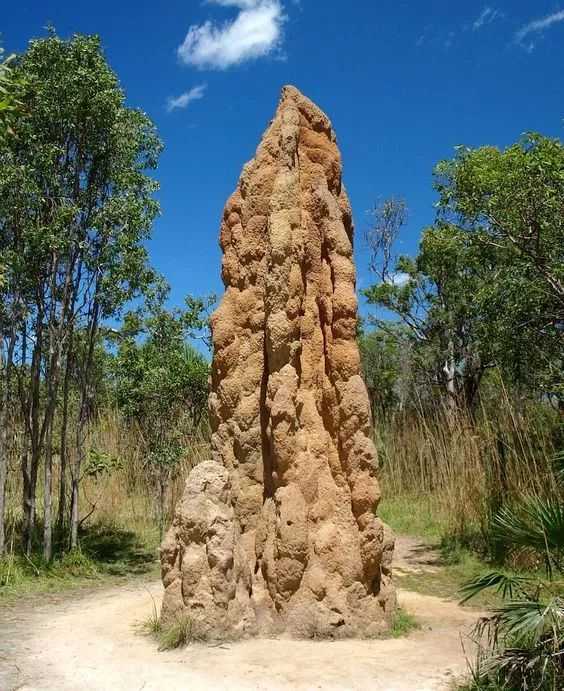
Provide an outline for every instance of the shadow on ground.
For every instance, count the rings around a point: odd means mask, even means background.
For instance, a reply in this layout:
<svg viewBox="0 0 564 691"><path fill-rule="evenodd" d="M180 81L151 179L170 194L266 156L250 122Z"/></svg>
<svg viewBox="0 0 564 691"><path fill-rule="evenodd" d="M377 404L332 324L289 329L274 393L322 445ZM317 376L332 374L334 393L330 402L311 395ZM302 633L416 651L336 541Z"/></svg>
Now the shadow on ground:
<svg viewBox="0 0 564 691"><path fill-rule="evenodd" d="M90 527L81 534L80 541L82 553L90 559L107 573L113 575L137 575L146 573L153 569L156 559L156 546L148 546L136 533L109 525L97 524Z"/></svg>

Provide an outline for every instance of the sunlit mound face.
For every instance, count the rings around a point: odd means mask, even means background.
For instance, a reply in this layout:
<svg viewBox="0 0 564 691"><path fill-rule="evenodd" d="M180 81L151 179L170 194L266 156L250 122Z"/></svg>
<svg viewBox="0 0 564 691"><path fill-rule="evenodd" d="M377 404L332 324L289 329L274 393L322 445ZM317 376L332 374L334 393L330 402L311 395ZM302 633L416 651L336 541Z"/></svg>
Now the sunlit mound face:
<svg viewBox="0 0 564 691"><path fill-rule="evenodd" d="M341 181L341 159L329 118L293 87L285 88L276 114L252 161L245 165L237 189L227 202L221 226L222 275L227 290L212 320L214 352L210 406L214 460L193 470L173 527L162 548L165 591L163 618L181 609L196 615L207 635L287 632L296 636L376 635L388 626L395 602L390 570L393 541L373 510L379 499L367 393L361 377L356 335L357 313L350 204Z"/></svg>

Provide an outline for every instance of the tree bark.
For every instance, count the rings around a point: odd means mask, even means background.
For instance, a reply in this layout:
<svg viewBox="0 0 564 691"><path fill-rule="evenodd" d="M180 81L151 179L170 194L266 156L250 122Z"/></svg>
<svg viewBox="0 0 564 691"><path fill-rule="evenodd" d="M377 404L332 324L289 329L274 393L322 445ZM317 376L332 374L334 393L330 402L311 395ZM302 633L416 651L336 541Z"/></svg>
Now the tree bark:
<svg viewBox="0 0 564 691"><path fill-rule="evenodd" d="M8 458L7 449L6 419L7 415L4 406L0 411L0 558L2 558L5 552L5 506Z"/></svg>
<svg viewBox="0 0 564 691"><path fill-rule="evenodd" d="M85 444L87 427L93 395L91 389L91 377L95 346L98 331L100 307L96 298L99 286L97 284L91 310L89 314L88 335L88 346L86 358L82 364L80 401L76 434L76 455L74 464L71 466L72 490L70 543L71 549L75 549L78 545L79 513L79 485L81 478L81 469L85 454Z"/></svg>
<svg viewBox="0 0 564 691"><path fill-rule="evenodd" d="M40 382L41 340L42 336L41 329L38 328L33 352L31 369L29 406L27 411L29 418L29 451L24 454L22 468L24 477L23 488L24 493L23 500L24 521L23 526L23 546L27 557L31 554L33 543L33 533L35 525L36 511L36 491L38 471L40 459L39 426Z"/></svg>
<svg viewBox="0 0 564 691"><path fill-rule="evenodd" d="M49 562L52 558L52 462L52 420L50 421L46 436L44 466L44 505L43 548L43 554L45 561Z"/></svg>
<svg viewBox="0 0 564 691"><path fill-rule="evenodd" d="M2 394L0 402L0 558L5 554L6 548L5 506L8 469L8 409L10 398L10 390L13 355L15 344L15 333L12 329L8 343L5 362L3 357L4 339L0 333L0 370L3 375L2 390Z"/></svg>
<svg viewBox="0 0 564 691"><path fill-rule="evenodd" d="M65 523L66 516L67 484L67 440L68 418L68 404L70 380L71 354L72 348L70 346L67 358L63 388L63 401L61 425L60 446L60 465L58 511L57 524L60 531Z"/></svg>
<svg viewBox="0 0 564 691"><path fill-rule="evenodd" d="M77 549L78 545L79 510L79 478L73 474L71 482L71 515L70 538L70 546L71 550Z"/></svg>
<svg viewBox="0 0 564 691"><path fill-rule="evenodd" d="M451 338L449 339L446 359L443 366L443 371L445 378L445 385L447 396L447 404L449 412L455 412L457 405L456 369L454 355L454 344Z"/></svg>

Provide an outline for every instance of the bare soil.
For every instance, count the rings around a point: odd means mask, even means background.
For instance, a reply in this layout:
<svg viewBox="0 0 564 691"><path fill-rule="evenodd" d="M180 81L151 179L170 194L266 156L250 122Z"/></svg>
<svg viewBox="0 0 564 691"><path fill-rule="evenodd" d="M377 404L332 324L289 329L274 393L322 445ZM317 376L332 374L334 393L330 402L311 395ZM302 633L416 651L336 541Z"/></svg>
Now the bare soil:
<svg viewBox="0 0 564 691"><path fill-rule="evenodd" d="M399 590L400 605L419 620L422 627L403 638L380 640L314 641L296 641L280 639L254 640L218 645L194 644L177 651L158 652L155 641L140 632L140 624L151 615L154 599L158 605L163 591L160 582L135 582L71 599L55 598L38 606L0 609L0 690L113 691L283 691L341 690L423 691L449 688L466 667L462 639L478 616L478 612L459 607L456 603L426 595ZM420 573L427 579L440 567L436 553L418 539L399 537L397 543L395 568L400 573Z"/></svg>

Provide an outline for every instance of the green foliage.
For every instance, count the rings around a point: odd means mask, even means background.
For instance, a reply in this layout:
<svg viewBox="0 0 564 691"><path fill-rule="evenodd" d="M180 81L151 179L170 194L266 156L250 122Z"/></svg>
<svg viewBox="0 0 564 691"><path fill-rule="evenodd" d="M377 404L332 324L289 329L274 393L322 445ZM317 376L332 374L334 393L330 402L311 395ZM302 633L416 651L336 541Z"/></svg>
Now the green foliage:
<svg viewBox="0 0 564 691"><path fill-rule="evenodd" d="M412 380L428 399L431 389L447 394L447 401L473 409L487 369L498 367L505 381L560 404L564 396L562 333L564 317L564 147L560 141L529 133L519 142L503 151L490 146L477 149L458 148L453 160L440 162L435 171L435 186L439 194L437 221L423 232L417 257L393 257L392 246L405 219L405 209L393 200L384 204L368 237L371 254L370 264L379 281L364 292L369 304L393 313L395 320L403 324L411 342ZM390 330L390 319L374 319L380 329Z"/></svg>
<svg viewBox="0 0 564 691"><path fill-rule="evenodd" d="M533 497L525 498L514 507L503 507L493 519L492 526L494 534L498 540L515 550L531 549L542 555L545 559L548 569L551 571L553 564L562 571L564 564L562 560L564 555L564 502L557 496L547 498Z"/></svg>
<svg viewBox="0 0 564 691"><path fill-rule="evenodd" d="M427 398L433 387L439 387L454 400L473 405L482 376L492 364L490 344L482 327L482 318L476 302L476 296L487 279L488 263L484 255L463 233L451 224L439 223L423 232L417 259L399 256L392 272L381 282L364 291L369 304L377 306L393 313L403 325L401 330L385 320L377 320L380 330L385 329L390 336L395 337L402 352L408 347L411 351L411 376L426 392ZM402 276L403 280L399 283L395 276Z"/></svg>
<svg viewBox="0 0 564 691"><path fill-rule="evenodd" d="M79 548L64 552L49 562L45 561L41 554L33 553L29 556L15 551L0 559L0 605L3 600L20 601L22 597L47 592L60 592L71 589L111 582L116 578L130 578L137 575L146 576L147 572L155 569L155 557L159 539L157 531L143 537L110 524L97 523L85 529L81 534L81 544Z"/></svg>
<svg viewBox="0 0 564 691"><path fill-rule="evenodd" d="M531 581L529 577L512 574L507 574L499 572L491 572L480 576L464 584L460 590L463 597L460 604L464 604L486 590L493 589L496 594L506 599L512 599L518 595L523 595L525 586L530 585Z"/></svg>
<svg viewBox="0 0 564 691"><path fill-rule="evenodd" d="M158 496L158 509L161 532L164 528L165 497L170 479L175 475L180 461L186 453L186 439L195 434L205 413L207 405L209 367L207 362L186 340L193 330L201 328L204 302L188 299L186 309L167 310L164 306L167 290L162 283L148 301L146 313L132 313L126 316L114 364L117 403L127 417L138 424L141 429L147 453L147 465L154 478Z"/></svg>
<svg viewBox="0 0 564 691"><path fill-rule="evenodd" d="M126 318L122 338L119 343L117 356L114 362L117 402L126 415L143 423L145 427L152 426L167 417L172 419L179 408L190 415L193 426L197 425L205 409L207 401L208 363L193 347L187 344L186 339L194 322L191 311L167 310L160 304L149 306L149 312L144 319L133 313Z"/></svg>
<svg viewBox="0 0 564 691"><path fill-rule="evenodd" d="M98 37L77 35L68 41L52 36L31 42L27 51L16 63L13 76L21 80L20 99L23 105L18 124L18 137L3 153L0 183L0 209L6 229L20 231L19 259L11 253L14 270L29 273L55 253L69 256L72 267L82 266L83 274L99 271L98 295L103 315L111 315L142 286L147 277L146 251L142 245L158 212L158 204L152 196L158 184L144 172L155 167L161 146L152 124L144 113L126 107L124 95L103 54ZM31 222L21 225L23 216Z"/></svg>
<svg viewBox="0 0 564 691"><path fill-rule="evenodd" d="M4 51L0 47L0 146L8 134L13 134L13 130L11 126L12 116L17 109L19 104L17 97L18 82L14 77L12 68L12 64L15 60L15 56L11 55L5 58L3 57ZM0 282L2 277L0 272Z"/></svg>
<svg viewBox="0 0 564 691"><path fill-rule="evenodd" d="M162 634L163 630L162 623L155 602L153 598L152 607L152 612L142 624L142 630L148 634L157 638Z"/></svg>
<svg viewBox="0 0 564 691"><path fill-rule="evenodd" d="M409 337L398 327L386 329L378 329L359 336L359 344L363 377L367 387L375 417L383 417L391 410L405 403L409 393L410 382L408 375L410 360Z"/></svg>
<svg viewBox="0 0 564 691"><path fill-rule="evenodd" d="M90 449L87 458L83 471L85 476L97 479L105 475L109 475L115 471L123 468L123 460L117 457L96 449Z"/></svg>
<svg viewBox="0 0 564 691"><path fill-rule="evenodd" d="M159 186L149 173L155 168L162 147L152 123L145 113L128 107L117 77L108 64L97 36L76 35L65 41L51 31L48 37L31 41L25 53L14 60L9 77L17 84L17 132L0 143L0 347L2 351L0 377L7 380L13 375L20 393L12 403L19 406L20 419L34 422L14 431L32 451L22 468L24 479L24 530L28 553L32 548L35 496L39 464L44 463L44 540L46 556L51 554L52 516L52 444L56 417L63 408L65 435L77 443L73 454L68 453L73 502L78 502L88 425L95 412L102 355L100 328L105 319L118 319L125 304L145 292L156 276L149 266L145 242L160 208L154 196ZM77 546L79 510L71 510L70 543Z"/></svg>
<svg viewBox="0 0 564 691"><path fill-rule="evenodd" d="M474 150L461 147L452 161L443 161L436 168L436 188L440 195L439 206L441 217L455 223L492 262L491 280L482 287L477 300L495 352L495 360L519 382L524 382L555 396L562 397L562 327L564 316L564 148L560 141L529 132L517 143L503 151L493 147L484 147Z"/></svg>
<svg viewBox="0 0 564 691"><path fill-rule="evenodd" d="M39 555L32 555L32 557L13 555L0 560L0 596L20 595L27 591L50 590L64 587L83 580L96 579L99 575L98 567L92 559L79 550L73 550L49 563L45 562Z"/></svg>

